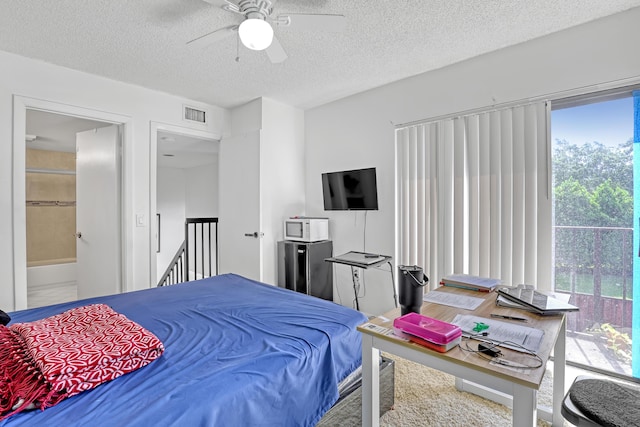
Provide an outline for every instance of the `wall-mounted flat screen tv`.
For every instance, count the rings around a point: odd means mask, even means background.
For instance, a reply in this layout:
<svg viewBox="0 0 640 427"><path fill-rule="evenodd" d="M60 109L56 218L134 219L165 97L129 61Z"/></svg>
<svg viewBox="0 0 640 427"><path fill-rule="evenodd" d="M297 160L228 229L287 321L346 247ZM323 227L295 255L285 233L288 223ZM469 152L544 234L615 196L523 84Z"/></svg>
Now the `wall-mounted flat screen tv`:
<svg viewBox="0 0 640 427"><path fill-rule="evenodd" d="M322 180L324 207L325 210L378 210L377 185L375 168L363 169L323 173Z"/></svg>

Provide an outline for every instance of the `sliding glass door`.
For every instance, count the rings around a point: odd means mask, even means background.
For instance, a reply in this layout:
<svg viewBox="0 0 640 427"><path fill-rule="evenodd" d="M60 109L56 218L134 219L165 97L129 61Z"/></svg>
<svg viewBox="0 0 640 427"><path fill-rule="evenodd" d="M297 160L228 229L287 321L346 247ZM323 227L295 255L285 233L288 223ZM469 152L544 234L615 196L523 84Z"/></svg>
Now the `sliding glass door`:
<svg viewBox="0 0 640 427"><path fill-rule="evenodd" d="M638 155L634 156L634 100L630 90L559 102L552 106L551 131L553 156L554 262L554 283L556 293L580 307L580 312L567 315L567 361L623 376L639 376L640 356L632 344L633 332L640 327L635 320L634 300L640 302L640 295L634 295L634 282L640 283L638 256L639 197L634 198L634 194L640 194L636 182L640 176L637 171Z"/></svg>

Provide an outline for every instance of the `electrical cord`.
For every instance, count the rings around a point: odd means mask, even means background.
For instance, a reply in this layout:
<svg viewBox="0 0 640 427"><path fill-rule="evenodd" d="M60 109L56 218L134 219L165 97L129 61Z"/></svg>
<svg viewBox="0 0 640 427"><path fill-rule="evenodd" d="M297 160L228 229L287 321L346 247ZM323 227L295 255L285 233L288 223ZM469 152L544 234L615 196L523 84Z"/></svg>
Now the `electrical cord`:
<svg viewBox="0 0 640 427"><path fill-rule="evenodd" d="M332 268L333 282L335 285L336 292L338 297L339 303L342 304L342 302L338 284L337 280L337 276L335 266L336 265L332 263Z"/></svg>
<svg viewBox="0 0 640 427"><path fill-rule="evenodd" d="M362 284L363 294L358 298L365 298L366 296L366 283L365 278L364 269L360 269L360 273L358 277L359 281L360 281L361 278Z"/></svg>
<svg viewBox="0 0 640 427"><path fill-rule="evenodd" d="M365 278L364 269L360 269L360 272L358 276L359 283L361 279L362 284L363 294L358 296L358 298L365 298L366 296L366 283ZM363 237L363 252L366 253L366 240L367 218L367 212L365 209L364 214ZM358 286L358 291L360 290ZM357 212L356 215L357 217Z"/></svg>
<svg viewBox="0 0 640 427"><path fill-rule="evenodd" d="M364 278L364 274L360 274L358 271L357 276L357 284L355 287L355 292L356 296L352 299L352 308L356 309L356 300L366 297L366 284ZM363 252L366 252L366 210L365 212L364 222L363 241ZM356 227L358 222L358 217L357 212L354 212L354 227ZM360 295L361 283L363 289L363 293L364 294ZM341 301L340 296L338 290L338 296ZM336 277L334 271L334 279Z"/></svg>
<svg viewBox="0 0 640 427"><path fill-rule="evenodd" d="M354 308L354 310L357 306L356 303L356 299L359 300L364 299L362 298L366 297L366 287L365 289L363 285L364 290L362 294L360 294L361 285L360 287L359 284L356 288L357 298L355 296L354 299L352 301L352 308Z"/></svg>
<svg viewBox="0 0 640 427"><path fill-rule="evenodd" d="M488 361L502 365L516 368L529 369L535 369L541 367L544 363L540 356L531 350L517 343L508 340L500 341L496 341L486 338L490 333L484 332L475 333L463 332L468 335L463 337L463 342L459 345L460 349L467 352L474 353ZM532 357L535 362L527 365L507 359L499 348L501 346L516 347L520 352ZM474 349L469 346L469 340L474 340L481 341L478 345L478 350Z"/></svg>
<svg viewBox="0 0 640 427"><path fill-rule="evenodd" d="M366 284L364 278L364 270L358 268L358 272L356 276L357 280L357 290L358 298L362 298L366 297ZM362 288L363 292L364 293L360 294L360 290Z"/></svg>
<svg viewBox="0 0 640 427"><path fill-rule="evenodd" d="M364 217L363 236L363 252L367 253L366 252L366 237L367 219L367 212L365 209L364 213Z"/></svg>

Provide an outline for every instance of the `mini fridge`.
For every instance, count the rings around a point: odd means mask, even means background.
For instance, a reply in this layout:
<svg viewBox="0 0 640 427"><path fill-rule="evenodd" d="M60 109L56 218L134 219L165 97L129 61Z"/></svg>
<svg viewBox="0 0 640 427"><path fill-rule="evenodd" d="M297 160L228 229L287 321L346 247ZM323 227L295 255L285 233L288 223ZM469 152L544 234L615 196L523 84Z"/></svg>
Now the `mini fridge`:
<svg viewBox="0 0 640 427"><path fill-rule="evenodd" d="M293 241L278 241L278 286L328 300L333 301L333 285L332 264L323 260L332 257L332 242L331 240L310 243Z"/></svg>

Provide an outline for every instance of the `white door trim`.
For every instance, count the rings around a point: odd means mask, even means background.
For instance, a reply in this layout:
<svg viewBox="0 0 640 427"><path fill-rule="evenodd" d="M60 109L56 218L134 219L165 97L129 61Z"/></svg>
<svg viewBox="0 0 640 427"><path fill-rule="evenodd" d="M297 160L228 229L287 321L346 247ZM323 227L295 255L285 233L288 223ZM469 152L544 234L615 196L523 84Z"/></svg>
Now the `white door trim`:
<svg viewBox="0 0 640 427"><path fill-rule="evenodd" d="M122 288L124 292L133 290L133 275L131 245L133 238L131 219L123 213L131 211L132 197L132 166L126 159L132 158L132 118L128 116L24 96L13 95L13 228L13 258L14 310L27 309L27 272L26 241L26 204L25 173L26 151L25 139L26 129L26 110L31 109L45 111L93 120L123 125L122 158L122 246L121 250L122 268Z"/></svg>
<svg viewBox="0 0 640 427"><path fill-rule="evenodd" d="M149 167L150 175L150 181L149 204L150 208L149 223L150 231L149 235L150 239L149 246L151 252L150 261L150 282L152 287L158 281L157 272L157 258L156 254L157 238L157 223L154 219L157 211L157 161L158 131L164 131L170 133L177 134L204 139L220 140L222 136L220 133L205 131L153 121L150 121L150 163Z"/></svg>

